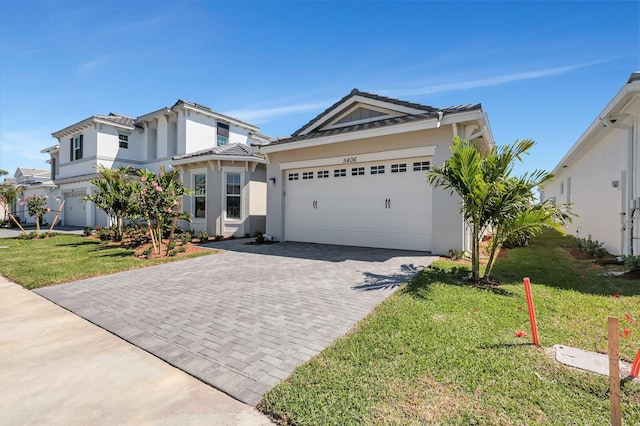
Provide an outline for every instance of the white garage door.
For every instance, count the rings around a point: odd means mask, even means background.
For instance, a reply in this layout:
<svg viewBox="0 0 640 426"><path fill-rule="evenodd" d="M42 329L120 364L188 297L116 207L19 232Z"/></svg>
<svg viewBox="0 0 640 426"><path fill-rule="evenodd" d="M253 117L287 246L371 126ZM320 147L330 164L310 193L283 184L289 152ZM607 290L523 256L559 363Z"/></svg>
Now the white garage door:
<svg viewBox="0 0 640 426"><path fill-rule="evenodd" d="M311 242L341 245L417 250L431 250L431 190L425 179L425 171L429 166L429 158L413 158L411 159L287 170L285 174L285 239L289 241Z"/></svg>
<svg viewBox="0 0 640 426"><path fill-rule="evenodd" d="M82 192L80 193L65 193L64 220L65 225L70 226L86 226L86 213L85 215L86 202L82 199L87 193Z"/></svg>

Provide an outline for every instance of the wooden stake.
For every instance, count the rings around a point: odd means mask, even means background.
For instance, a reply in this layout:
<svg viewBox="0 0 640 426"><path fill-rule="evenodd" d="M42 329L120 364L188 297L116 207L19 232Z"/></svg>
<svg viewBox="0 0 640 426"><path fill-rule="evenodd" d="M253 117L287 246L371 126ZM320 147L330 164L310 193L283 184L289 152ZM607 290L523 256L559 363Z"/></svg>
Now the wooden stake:
<svg viewBox="0 0 640 426"><path fill-rule="evenodd" d="M621 401L620 384L619 353L618 318L609 316L608 319L608 341L609 363L610 389L611 423L612 426L622 426L620 399Z"/></svg>
<svg viewBox="0 0 640 426"><path fill-rule="evenodd" d="M10 210L6 204L3 204L2 207L7 213L8 215L19 228L23 233L24 235L28 235L28 234L25 230L20 224L17 220L12 214Z"/></svg>
<svg viewBox="0 0 640 426"><path fill-rule="evenodd" d="M531 289L530 280L527 276L523 280L524 284L529 315L532 335L533 343L537 346L539 346L539 341L537 323Z"/></svg>
<svg viewBox="0 0 640 426"><path fill-rule="evenodd" d="M51 233L54 227L58 220L65 203L66 200L62 200L62 203L61 203L57 212L53 220L50 228L48 232L48 234Z"/></svg>

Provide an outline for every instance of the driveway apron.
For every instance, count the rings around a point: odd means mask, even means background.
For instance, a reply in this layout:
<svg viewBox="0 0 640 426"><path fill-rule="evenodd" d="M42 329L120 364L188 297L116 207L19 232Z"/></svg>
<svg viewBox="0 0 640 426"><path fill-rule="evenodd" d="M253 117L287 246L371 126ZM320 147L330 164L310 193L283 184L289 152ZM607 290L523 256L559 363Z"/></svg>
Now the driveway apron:
<svg viewBox="0 0 640 426"><path fill-rule="evenodd" d="M267 391L287 377L299 365L308 360L345 333L404 282L435 259L425 253L298 243L284 243L256 246L246 244L246 240L211 245L224 250L217 254L39 289L39 294L245 403L255 405Z"/></svg>

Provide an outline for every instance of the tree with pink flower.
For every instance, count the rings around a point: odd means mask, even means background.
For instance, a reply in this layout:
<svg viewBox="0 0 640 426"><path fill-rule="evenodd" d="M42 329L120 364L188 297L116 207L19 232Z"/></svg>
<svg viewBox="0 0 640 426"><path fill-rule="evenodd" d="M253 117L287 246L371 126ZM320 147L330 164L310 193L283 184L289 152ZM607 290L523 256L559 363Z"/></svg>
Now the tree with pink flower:
<svg viewBox="0 0 640 426"><path fill-rule="evenodd" d="M147 169L137 170L140 177L140 188L137 202L139 213L146 221L150 234L153 247L153 252L157 255L162 255L162 242L164 232L170 229L170 241L176 226L177 220L189 220L190 215L181 211L182 196L191 192L179 178L179 169L174 169L169 172L162 167L157 175ZM167 252L169 251L167 243Z"/></svg>

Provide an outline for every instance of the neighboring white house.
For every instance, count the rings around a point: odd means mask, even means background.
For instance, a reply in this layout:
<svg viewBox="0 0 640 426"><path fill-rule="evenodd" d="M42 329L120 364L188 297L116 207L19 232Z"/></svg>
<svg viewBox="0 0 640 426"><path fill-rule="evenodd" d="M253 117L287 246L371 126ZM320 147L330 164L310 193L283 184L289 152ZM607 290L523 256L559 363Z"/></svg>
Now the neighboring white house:
<svg viewBox="0 0 640 426"><path fill-rule="evenodd" d="M109 168L130 167L158 171L161 166L181 165L182 175L187 186L197 192L185 200L183 209L193 214L192 229L228 236L264 231L265 213L265 160L253 154L251 146L268 142L269 138L258 133L258 127L214 111L201 105L180 100L173 105L135 118L114 114L93 116L51 134L59 141L57 145L41 150L50 155L52 177L65 204L61 219L63 224L73 226L108 225L108 219L105 213L82 198L96 189L89 181L97 176L95 168L99 165ZM227 194L223 180L241 194Z"/></svg>
<svg viewBox="0 0 640 426"><path fill-rule="evenodd" d="M60 204L60 200L57 196L57 187L51 179L49 170L44 170L19 167L15 171L13 179L8 179L3 183L17 185L21 190L18 202L12 206L12 214L23 223L31 224L35 224L35 217L29 215L26 205L20 203L27 197L36 196L47 197L47 205L51 211L45 215L43 219L44 223L51 223Z"/></svg>
<svg viewBox="0 0 640 426"><path fill-rule="evenodd" d="M366 93L354 90L287 138L277 140L258 149L267 158L267 219L266 232L279 240L428 251L439 254L468 247L468 236L460 210L460 199L441 189L434 189L425 181L425 172L433 164L442 164L449 156L453 138L475 139L481 147L490 148L494 143L487 116L479 104L437 108Z"/></svg>
<svg viewBox="0 0 640 426"><path fill-rule="evenodd" d="M571 204L574 212L578 214L567 230L574 235L585 238L591 235L593 239L603 242L610 253L618 255L640 254L640 214L639 147L638 142L640 135L640 73L634 73L553 170L555 177L540 190L541 201L552 199L558 204Z"/></svg>

